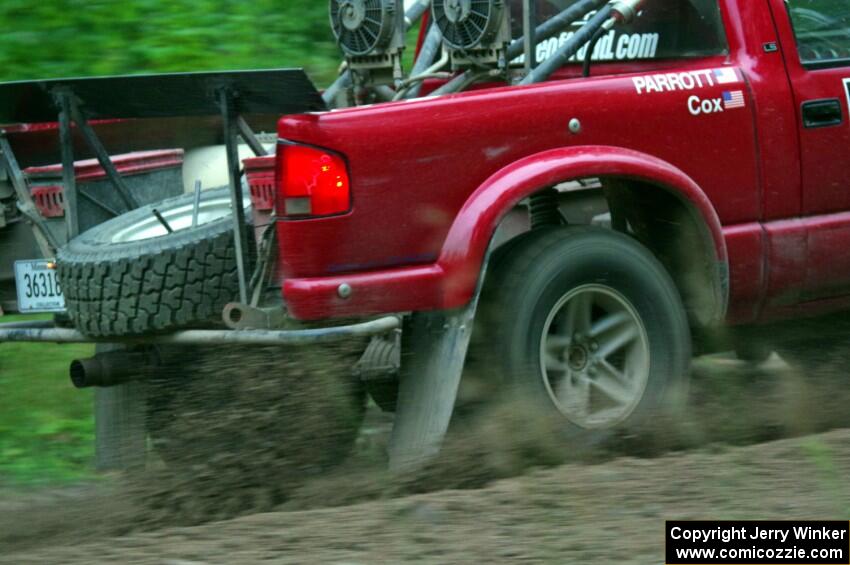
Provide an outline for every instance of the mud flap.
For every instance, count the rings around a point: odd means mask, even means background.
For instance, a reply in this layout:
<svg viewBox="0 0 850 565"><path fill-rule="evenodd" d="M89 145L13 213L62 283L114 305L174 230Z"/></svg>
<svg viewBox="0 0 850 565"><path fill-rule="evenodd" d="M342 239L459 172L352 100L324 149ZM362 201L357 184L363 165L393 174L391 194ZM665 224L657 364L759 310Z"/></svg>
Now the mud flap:
<svg viewBox="0 0 850 565"><path fill-rule="evenodd" d="M398 473L417 468L438 454L453 412L471 335L478 297L466 308L452 312L421 313L412 315L409 329L411 350L402 357L396 415L389 448L390 469Z"/></svg>
<svg viewBox="0 0 850 565"><path fill-rule="evenodd" d="M485 256L474 295L466 307L452 311L414 313L406 330L412 333L408 341L411 350L402 352L396 413L389 448L389 466L391 471L402 472L413 470L438 455L453 413L473 329L475 317L495 242L493 237Z"/></svg>
<svg viewBox="0 0 850 565"><path fill-rule="evenodd" d="M122 471L144 468L146 463L146 436L144 418L144 392L143 383L132 382L109 388L97 389L95 393L96 453L96 469L101 472Z"/></svg>

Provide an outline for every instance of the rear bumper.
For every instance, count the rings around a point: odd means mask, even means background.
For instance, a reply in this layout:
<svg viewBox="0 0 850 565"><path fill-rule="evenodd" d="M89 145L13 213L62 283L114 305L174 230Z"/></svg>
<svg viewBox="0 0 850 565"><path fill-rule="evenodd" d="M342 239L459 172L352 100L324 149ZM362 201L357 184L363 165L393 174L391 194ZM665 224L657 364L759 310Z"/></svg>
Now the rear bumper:
<svg viewBox="0 0 850 565"><path fill-rule="evenodd" d="M285 279L282 284L284 301L290 315L299 320L315 320L376 315L397 312L409 312L452 309L462 307L471 297L469 277L449 277L439 264L417 266L324 277ZM477 271L470 271L473 288Z"/></svg>
<svg viewBox="0 0 850 565"><path fill-rule="evenodd" d="M282 285L283 297L290 315L299 320L314 320L334 318L355 317L400 312L437 310L455 307L444 287L444 272L437 264L325 277L285 279Z"/></svg>

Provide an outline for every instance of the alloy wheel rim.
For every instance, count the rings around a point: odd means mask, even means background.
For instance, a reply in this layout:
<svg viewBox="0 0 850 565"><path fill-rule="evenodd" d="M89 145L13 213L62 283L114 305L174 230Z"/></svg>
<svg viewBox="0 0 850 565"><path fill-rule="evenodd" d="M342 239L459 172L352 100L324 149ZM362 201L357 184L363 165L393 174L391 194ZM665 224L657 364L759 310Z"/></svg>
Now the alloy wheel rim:
<svg viewBox="0 0 850 565"><path fill-rule="evenodd" d="M649 379L650 355L648 334L635 308L621 293L607 286L591 283L572 289L559 299L551 310L544 325L540 343L540 359L541 377L548 395L560 413L575 425L587 429L603 429L613 427L623 422L634 412L643 396Z"/></svg>

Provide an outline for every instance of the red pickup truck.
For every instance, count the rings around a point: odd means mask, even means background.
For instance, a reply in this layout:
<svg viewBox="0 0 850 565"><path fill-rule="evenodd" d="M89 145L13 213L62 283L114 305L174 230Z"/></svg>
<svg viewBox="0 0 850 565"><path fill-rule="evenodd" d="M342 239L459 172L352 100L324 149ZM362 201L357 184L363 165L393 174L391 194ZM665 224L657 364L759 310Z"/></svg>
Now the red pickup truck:
<svg viewBox="0 0 850 565"><path fill-rule="evenodd" d="M494 236L499 240L484 281L482 354L496 375L531 386L547 407L559 409L576 433L613 427L652 410L687 372L694 335L719 326L748 325L842 310L850 301L850 152L850 16L841 2L822 0L677 0L645 3L634 23L606 33L596 45L592 76L582 77L581 65L567 64L544 83L525 86L490 85L467 93L323 113L284 117L279 124L279 277L288 311L297 318L314 319L463 308L474 298ZM303 185L286 173L311 154L325 155L348 195L326 209L320 200L310 214L298 200ZM588 226L570 204L581 205L588 186L601 197L614 229ZM504 242L499 230L518 208L529 219ZM320 199L337 188L318 183L311 198ZM541 59L558 47L555 40L537 46Z"/></svg>
<svg viewBox="0 0 850 565"><path fill-rule="evenodd" d="M412 76L399 72L404 28L400 2L331 1L333 29L346 53L347 69L324 99L344 108L283 116L277 126L275 245L271 246L272 284L282 302L272 307L316 332L340 322L392 315L403 319L401 374L370 390L381 404L398 410L393 449L401 462L435 448L448 424L474 323L472 355L480 376L531 396L545 410L562 416L565 435L576 441L596 441L647 418L681 388L693 353L720 347L744 348L739 338L760 325L843 311L850 303L850 88L850 14L840 0L554 0L548 1L434 0L424 20ZM192 282L194 297L207 292L208 285L179 252L152 264L135 290L108 289L101 305L93 289L134 272L135 264L120 263L121 245L154 239L163 254L170 239L197 246L194 223L174 212L176 232L165 233L149 212L136 228L119 218L88 231L87 253L73 240L59 252L58 265L71 319L85 333L104 337L173 330L217 314L225 303L236 300L236 272L226 236L215 236L205 262L228 265L228 275L214 280L211 301L189 301L169 291L168 280ZM395 337L381 336L369 348L386 365L393 365ZM98 257L98 246L122 269L78 269L74 263ZM115 326L113 311L134 295L138 316ZM202 224L226 221L227 201L222 194ZM263 309L263 328L280 328L275 316ZM422 15L428 1L408 5L408 17ZM232 323L253 309L230 309Z"/></svg>

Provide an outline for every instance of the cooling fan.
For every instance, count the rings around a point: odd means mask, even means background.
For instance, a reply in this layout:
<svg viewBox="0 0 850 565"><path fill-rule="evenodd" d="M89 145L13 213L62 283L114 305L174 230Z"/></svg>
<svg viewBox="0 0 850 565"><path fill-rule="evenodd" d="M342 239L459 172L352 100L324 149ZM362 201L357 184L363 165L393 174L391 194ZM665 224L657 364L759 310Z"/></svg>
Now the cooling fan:
<svg viewBox="0 0 850 565"><path fill-rule="evenodd" d="M381 82L401 77L401 53L404 47L404 21L403 0L330 0L330 18L333 32L352 70L358 73L362 81Z"/></svg>
<svg viewBox="0 0 850 565"><path fill-rule="evenodd" d="M511 39L510 30L510 15L507 0L432 0L432 14L433 20L442 32L444 45L452 55L453 66L459 67L497 63L504 64L504 52Z"/></svg>

